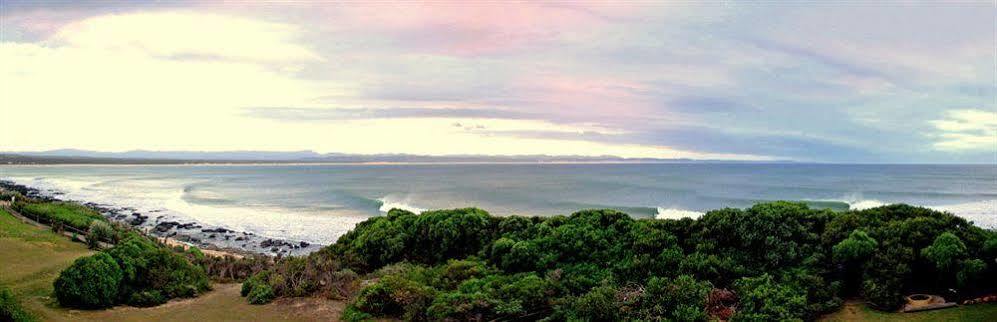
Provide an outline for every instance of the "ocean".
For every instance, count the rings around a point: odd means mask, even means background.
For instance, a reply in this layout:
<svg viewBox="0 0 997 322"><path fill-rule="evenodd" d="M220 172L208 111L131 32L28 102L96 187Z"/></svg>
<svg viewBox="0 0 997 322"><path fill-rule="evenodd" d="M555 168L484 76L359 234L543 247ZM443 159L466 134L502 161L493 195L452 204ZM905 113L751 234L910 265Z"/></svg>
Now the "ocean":
<svg viewBox="0 0 997 322"><path fill-rule="evenodd" d="M726 207L747 207L757 202L775 200L803 200L836 207L866 208L893 203L905 203L949 211L988 228L997 227L997 167L990 165L848 165L826 164L724 164L692 163L684 164L486 164L224 165L0 166L0 178L33 187L62 198L159 214L157 220L187 220L267 237L329 245L358 222L396 207L415 211L444 208L479 207L495 215L564 215L585 208L615 208L637 217L677 218L699 216L704 211Z"/></svg>

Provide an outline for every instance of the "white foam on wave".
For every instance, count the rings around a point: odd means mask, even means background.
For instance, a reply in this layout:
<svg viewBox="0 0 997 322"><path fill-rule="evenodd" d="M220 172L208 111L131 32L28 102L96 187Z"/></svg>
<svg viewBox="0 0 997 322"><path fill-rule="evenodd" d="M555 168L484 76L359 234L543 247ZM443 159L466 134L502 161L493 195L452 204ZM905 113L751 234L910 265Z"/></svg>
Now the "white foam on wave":
<svg viewBox="0 0 997 322"><path fill-rule="evenodd" d="M412 212L417 214L426 210L412 205L411 204L410 198L398 198L391 196L387 196L377 199L381 202L381 206L379 208L379 212L386 213L392 209L400 209Z"/></svg>
<svg viewBox="0 0 997 322"><path fill-rule="evenodd" d="M689 218L696 219L702 216L705 213L689 210L679 209L673 208L669 208L657 207L657 212L655 215L655 219L676 219Z"/></svg>
<svg viewBox="0 0 997 322"><path fill-rule="evenodd" d="M956 204L942 205L928 207L937 210L946 211L971 221L977 225L984 228L997 228L997 200L986 200L980 201Z"/></svg>
<svg viewBox="0 0 997 322"><path fill-rule="evenodd" d="M870 200L861 200L848 202L846 201L849 205L849 210L863 210L883 206L887 205L889 204L879 200L872 199Z"/></svg>
<svg viewBox="0 0 997 322"><path fill-rule="evenodd" d="M919 206L940 211L945 211L973 222L975 225L985 228L997 228L997 200L984 200L955 204L930 205L907 203L915 206ZM861 199L861 195L854 194L840 200L831 200L834 201L842 201L848 203L850 210L863 210L893 204L892 202L886 202L874 199Z"/></svg>
<svg viewBox="0 0 997 322"><path fill-rule="evenodd" d="M888 205L889 203L874 199L864 199L861 193L855 192L844 196L840 199L836 200L828 200L831 201L844 202L848 204L850 210L863 210Z"/></svg>
<svg viewBox="0 0 997 322"><path fill-rule="evenodd" d="M168 210L183 214L187 217L205 225L224 227L238 231L252 232L258 235L283 239L298 240L321 244L331 244L367 217L359 214L346 214L342 212L328 213L322 211L312 212L293 211L278 207L256 205L251 207L232 205L212 205L190 203L183 199L183 191L178 191L173 197L165 201L163 205Z"/></svg>
<svg viewBox="0 0 997 322"><path fill-rule="evenodd" d="M91 202L110 207L129 207L153 217L164 216L160 221L170 220L179 221L192 220L207 226L215 226L253 233L264 237L306 241L318 244L331 244L361 221L366 219L368 215L343 211L301 210L284 209L279 207L204 204L190 203L184 200L184 187L196 183L189 180L130 178L126 180L110 181L86 178L6 177L10 181L38 189L46 194L59 193L62 199ZM224 197L214 192L202 190L198 193L218 198Z"/></svg>

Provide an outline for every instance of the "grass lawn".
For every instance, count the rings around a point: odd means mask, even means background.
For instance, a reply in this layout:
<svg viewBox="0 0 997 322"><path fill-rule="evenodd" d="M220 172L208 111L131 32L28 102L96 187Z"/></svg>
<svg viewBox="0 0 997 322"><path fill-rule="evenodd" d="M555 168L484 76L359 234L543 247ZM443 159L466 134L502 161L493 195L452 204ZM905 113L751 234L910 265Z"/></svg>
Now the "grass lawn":
<svg viewBox="0 0 997 322"><path fill-rule="evenodd" d="M68 238L57 235L46 229L23 223L0 208L0 284L10 287L25 309L38 317L40 321L229 321L237 320L250 321L301 321L336 320L342 309L342 303L315 299L298 299L264 305L249 305L239 294L240 284L214 284L214 290L197 298L173 301L157 307L147 308L138 308L122 306L107 310L83 311L60 308L52 296L52 283L62 269L69 266L75 259L93 253L82 244L71 242Z"/></svg>
<svg viewBox="0 0 997 322"><path fill-rule="evenodd" d="M854 302L850 302L845 304L841 310L823 317L819 320L828 322L847 321L952 321L997 321L997 304L992 303L988 304L981 304L965 306L959 306L954 308L908 313L888 313L874 310L860 303Z"/></svg>
<svg viewBox="0 0 997 322"><path fill-rule="evenodd" d="M0 258L4 258L0 265L0 284L8 286L26 309L36 314L43 320L50 320L51 307L54 303L51 297L53 280L58 276L59 272L70 265L73 260L91 253L85 245L72 242L65 237L54 234L50 230L26 224L0 209Z"/></svg>

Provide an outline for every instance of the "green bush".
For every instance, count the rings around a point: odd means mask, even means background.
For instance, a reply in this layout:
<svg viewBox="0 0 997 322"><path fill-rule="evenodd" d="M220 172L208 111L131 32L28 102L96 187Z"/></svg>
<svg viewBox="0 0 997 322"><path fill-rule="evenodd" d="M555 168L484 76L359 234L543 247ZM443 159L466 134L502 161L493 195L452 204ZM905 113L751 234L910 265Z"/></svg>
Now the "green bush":
<svg viewBox="0 0 997 322"><path fill-rule="evenodd" d="M193 246L191 246L186 249L185 253L193 260L197 261L202 260L204 260L206 255L197 247Z"/></svg>
<svg viewBox="0 0 997 322"><path fill-rule="evenodd" d="M8 288L0 286L0 321L25 322L30 322L36 320L35 316L25 311L19 302Z"/></svg>
<svg viewBox="0 0 997 322"><path fill-rule="evenodd" d="M62 271L54 283L54 288L56 297L61 306L90 309L110 307L117 303L122 279L122 270L112 257L105 253L97 253L97 254L77 259L71 266Z"/></svg>
<svg viewBox="0 0 997 322"><path fill-rule="evenodd" d="M261 304L265 304L271 302L275 297L273 290L268 284L264 283L254 286L251 291L247 294L247 298L250 304L260 305Z"/></svg>
<svg viewBox="0 0 997 322"><path fill-rule="evenodd" d="M262 284L266 284L269 276L269 272L265 271L255 274L242 283L241 292L240 291L241 296L246 297L253 289Z"/></svg>
<svg viewBox="0 0 997 322"><path fill-rule="evenodd" d="M639 300L637 318L641 320L701 321L705 321L707 317L705 312L707 296L712 288L711 283L704 281L699 281L688 275L682 275L673 280L665 278L653 277L647 282L644 293Z"/></svg>
<svg viewBox="0 0 997 322"><path fill-rule="evenodd" d="M903 302L903 295L907 281L912 273L911 266L914 257L912 249L897 245L880 248L866 264L861 287L861 294L872 306L884 310L892 310L898 308Z"/></svg>
<svg viewBox="0 0 997 322"><path fill-rule="evenodd" d="M248 278L242 285L241 292L240 291L241 296L246 297L250 304L254 304L258 305L268 303L275 299L276 295L272 286L271 283L281 283L279 275L271 273L267 271L263 271Z"/></svg>
<svg viewBox="0 0 997 322"><path fill-rule="evenodd" d="M284 260L243 284L244 296L257 291L279 297L328 291L336 273L348 269L365 274L367 285L354 294L345 286L335 296L354 299L344 313L344 319L357 320L386 317L413 320L658 320L697 321L732 318L738 320L812 320L841 306L843 297L859 295L874 307L891 311L903 303L902 295L913 291L940 292L957 287L964 296L997 292L997 262L997 236L951 214L908 205L893 205L857 211L812 210L802 203L770 202L743 209L712 210L699 219L668 220L636 219L615 210L583 210L567 216L535 217L493 217L476 208L428 211L420 215L400 210L362 222L335 243L305 258ZM706 294L730 294L714 300ZM350 279L337 285L357 285Z"/></svg>
<svg viewBox="0 0 997 322"><path fill-rule="evenodd" d="M100 242L107 242L112 244L116 242L115 238L116 234L115 230L106 222L97 220L93 220L90 224L86 238L87 244L90 249L98 249L100 246Z"/></svg>
<svg viewBox="0 0 997 322"><path fill-rule="evenodd" d="M930 247L924 248L921 252L922 256L933 262L938 270L945 272L950 272L955 269L958 261L965 256L967 252L967 248L960 238L949 232L945 232L937 237Z"/></svg>
<svg viewBox="0 0 997 322"><path fill-rule="evenodd" d="M165 303L168 299L160 292L156 290L145 291L132 293L127 302L129 305L137 307L150 307L159 305Z"/></svg>
<svg viewBox="0 0 997 322"><path fill-rule="evenodd" d="M136 306L149 306L161 304L173 298L194 296L210 289L210 282L201 267L194 265L184 257L156 244L144 237L132 234L113 247L97 254L79 259L72 266L61 272L55 283L56 296L62 306L85 308L102 308L124 303Z"/></svg>
<svg viewBox="0 0 997 322"><path fill-rule="evenodd" d="M733 284L739 299L739 307L732 321L802 321L807 315L807 297L804 291L786 284L776 282L773 277L767 274L756 277L742 278Z"/></svg>
<svg viewBox="0 0 997 322"><path fill-rule="evenodd" d="M986 269L986 263L978 259L972 259L970 260L963 260L960 264L960 269L957 274L957 284L960 289L969 289L976 288L978 283L982 281L983 275Z"/></svg>
<svg viewBox="0 0 997 322"><path fill-rule="evenodd" d="M376 282L361 290L352 304L357 309L375 316L400 316L407 320L424 320L423 316L436 294L432 288L416 281L411 280L397 274L391 274L382 277Z"/></svg>
<svg viewBox="0 0 997 322"><path fill-rule="evenodd" d="M341 317L342 321L353 322L371 321L375 318L368 313L362 311L352 305L350 305L345 308Z"/></svg>
<svg viewBox="0 0 997 322"><path fill-rule="evenodd" d="M183 297L192 297L210 289L210 282L201 267L194 265L184 257L156 244L144 237L138 236L130 236L121 241L118 245L106 251L120 266L123 272L123 280L122 295L127 299L134 293L146 291L157 291L167 299Z"/></svg>
<svg viewBox="0 0 997 322"><path fill-rule="evenodd" d="M592 289L572 302L569 312L566 314L569 320L578 321L616 321L621 320L620 313L620 308L616 300L616 288L609 286L599 286Z"/></svg>
<svg viewBox="0 0 997 322"><path fill-rule="evenodd" d="M872 238L865 232L861 230L854 230L848 238L835 245L832 250L834 259L839 262L844 263L862 261L871 256L878 244L876 240Z"/></svg>

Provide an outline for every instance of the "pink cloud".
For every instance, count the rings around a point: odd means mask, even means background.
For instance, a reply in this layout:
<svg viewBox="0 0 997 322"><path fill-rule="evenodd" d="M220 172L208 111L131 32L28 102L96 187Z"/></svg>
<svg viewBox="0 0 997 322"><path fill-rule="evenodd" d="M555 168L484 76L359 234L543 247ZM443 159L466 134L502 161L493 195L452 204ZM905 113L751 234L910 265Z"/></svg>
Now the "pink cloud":
<svg viewBox="0 0 997 322"><path fill-rule="evenodd" d="M653 105L652 99L648 92L653 90L653 87L642 83L620 78L581 76L548 75L521 80L520 93L526 96L528 101L538 108L555 109L561 111L570 112L575 115L584 114L621 116L635 115L652 111Z"/></svg>
<svg viewBox="0 0 997 322"><path fill-rule="evenodd" d="M324 11L336 16L326 21L335 29L353 32L371 32L385 34L402 43L437 54L460 55L472 55L502 53L524 48L533 44L555 40L565 32L578 32L606 25L616 18L627 16L633 12L632 8L608 3L589 2L576 5L564 5L549 3L432 1L413 4L347 6L327 7Z"/></svg>
<svg viewBox="0 0 997 322"><path fill-rule="evenodd" d="M15 14L6 14L0 15L3 25L13 28L24 34L37 37L44 37L53 33L67 24L86 17L86 13L77 11L31 10L29 11L18 12Z"/></svg>

